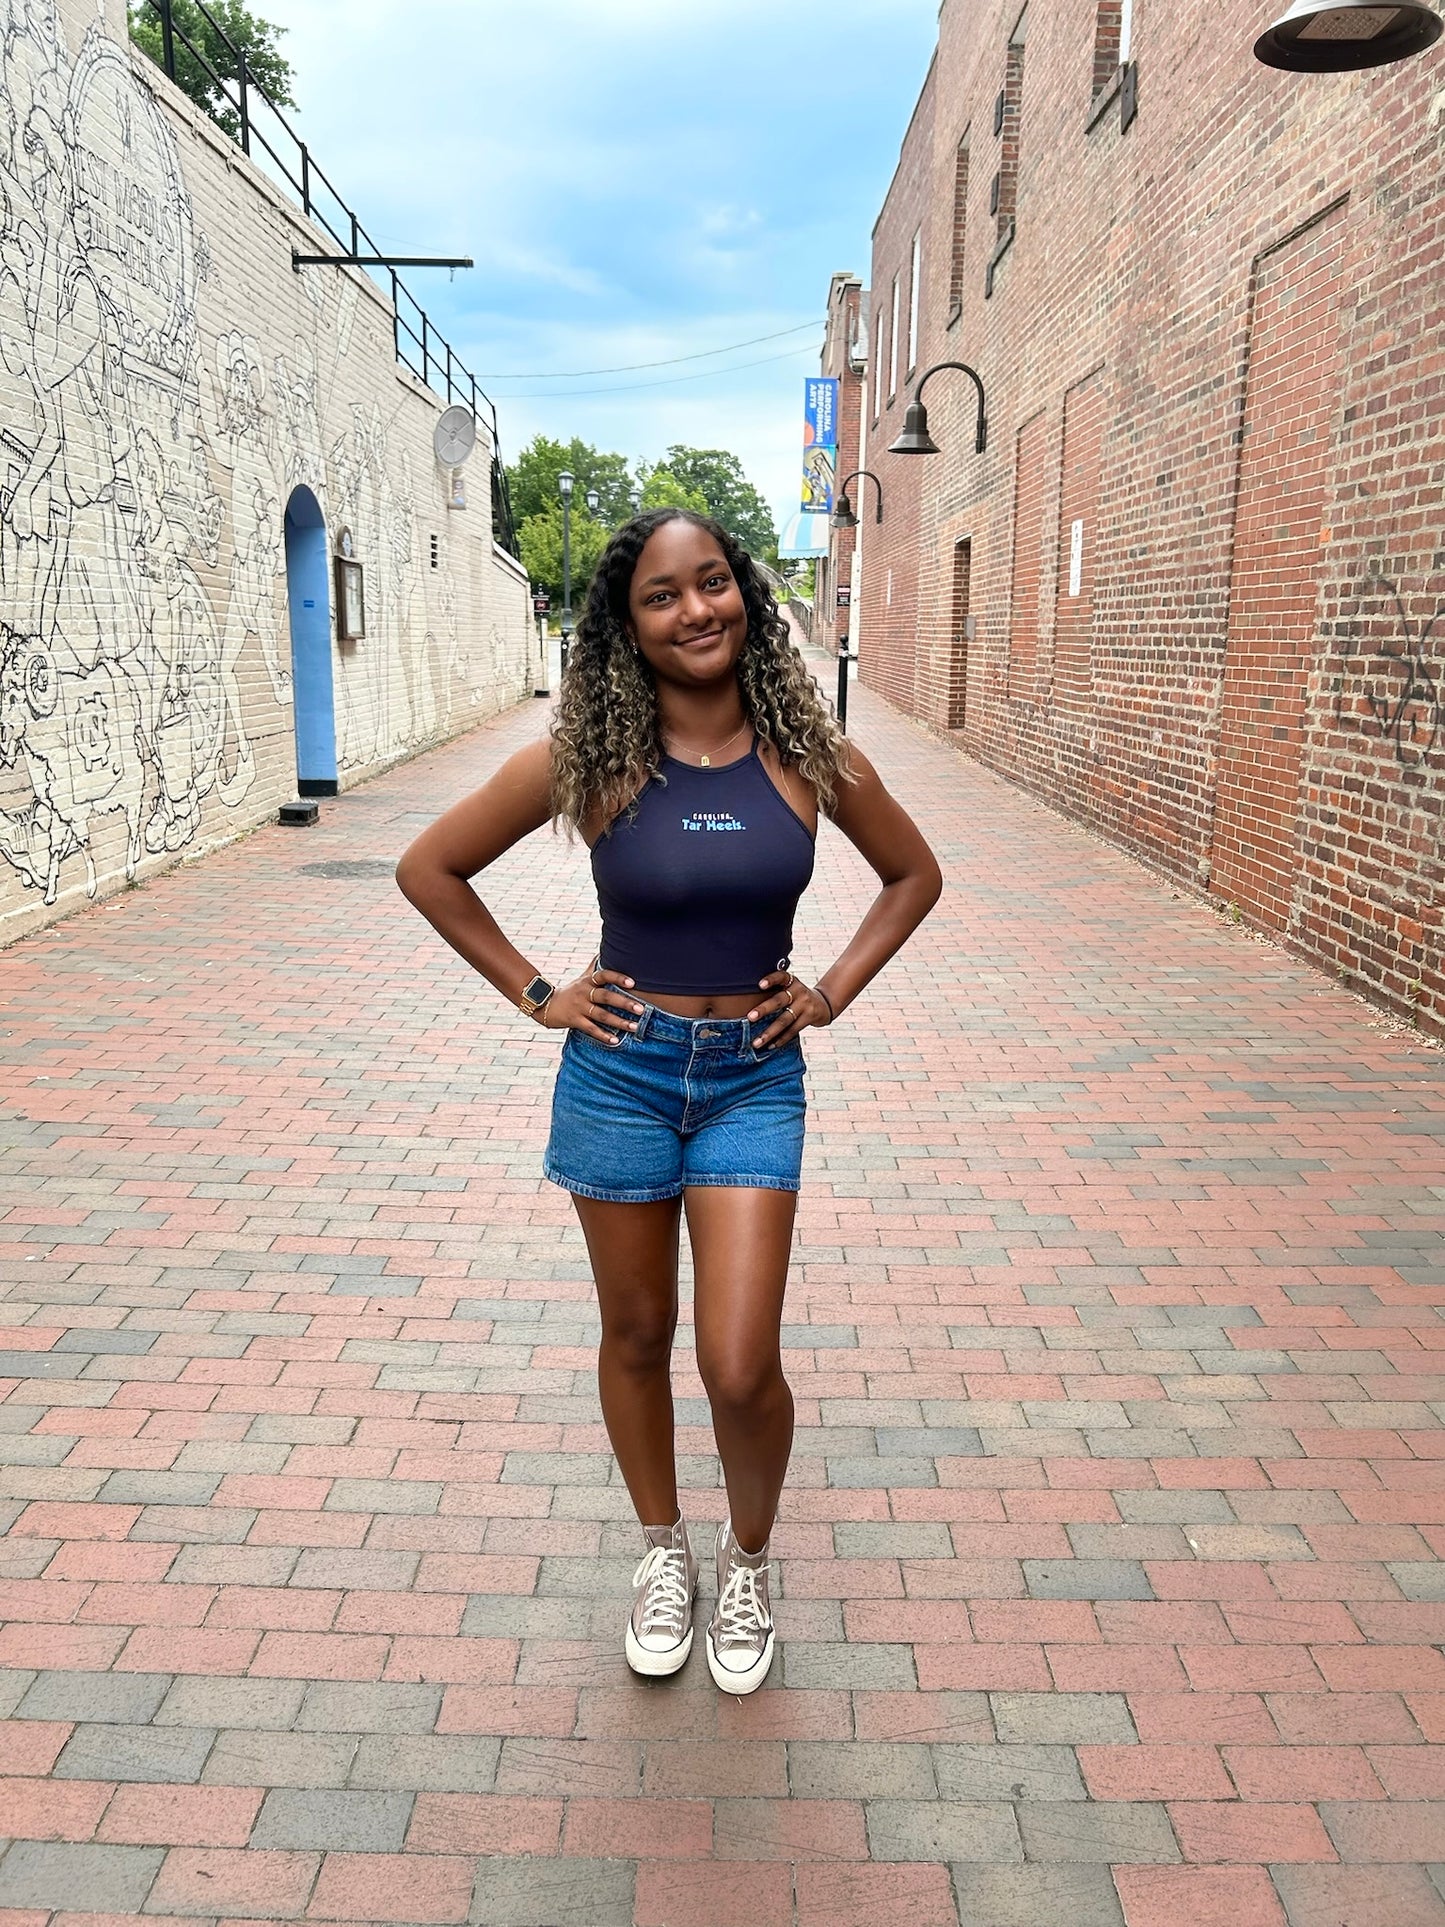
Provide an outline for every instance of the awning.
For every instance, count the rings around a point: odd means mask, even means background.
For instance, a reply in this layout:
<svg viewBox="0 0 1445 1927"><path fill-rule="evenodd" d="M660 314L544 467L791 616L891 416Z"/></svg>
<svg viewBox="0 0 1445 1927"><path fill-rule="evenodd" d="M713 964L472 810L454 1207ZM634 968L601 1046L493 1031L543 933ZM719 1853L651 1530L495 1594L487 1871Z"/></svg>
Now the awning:
<svg viewBox="0 0 1445 1927"><path fill-rule="evenodd" d="M787 559L800 559L826 556L829 552L830 540L830 518L825 512L801 511L789 518L783 529L778 546L779 557Z"/></svg>

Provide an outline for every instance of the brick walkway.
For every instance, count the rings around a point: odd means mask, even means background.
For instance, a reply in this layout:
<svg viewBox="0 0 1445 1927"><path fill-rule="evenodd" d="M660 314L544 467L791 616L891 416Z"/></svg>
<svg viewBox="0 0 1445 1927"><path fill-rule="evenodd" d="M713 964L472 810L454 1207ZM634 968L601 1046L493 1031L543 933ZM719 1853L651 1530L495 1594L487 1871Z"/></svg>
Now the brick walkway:
<svg viewBox="0 0 1445 1927"><path fill-rule="evenodd" d="M1046 1927L1425 1927L1445 1914L1424 1862L1445 1855L1445 1482L1441 1478L1445 1059L901 722L860 691L856 731L940 846L950 889L913 951L810 1056L815 1127L785 1339L801 1422L780 1532L782 1665L753 1701L720 1701L699 1654L671 1685L634 1683L619 1652L634 1539L593 1396L595 1320L570 1206L537 1176L555 1042L497 1005L402 904L388 873L406 839L542 723L540 703L335 802L316 832L267 830L5 955L7 1349L0 1356L1 1663L0 1927L255 1920L620 1927ZM498 866L489 895L539 966L581 966L592 939L585 862L544 837ZM819 967L870 893L863 866L830 835L798 949ZM722 1507L700 1388L685 1350L678 1371L690 1513L711 1521Z"/></svg>

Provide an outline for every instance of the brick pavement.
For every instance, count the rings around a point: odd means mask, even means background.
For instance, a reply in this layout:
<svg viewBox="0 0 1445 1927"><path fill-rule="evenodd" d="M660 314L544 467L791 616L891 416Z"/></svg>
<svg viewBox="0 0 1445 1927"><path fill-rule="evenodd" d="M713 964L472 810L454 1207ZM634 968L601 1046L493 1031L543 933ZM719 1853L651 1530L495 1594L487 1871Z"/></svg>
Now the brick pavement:
<svg viewBox="0 0 1445 1927"><path fill-rule="evenodd" d="M1445 1491L1441 1491L1445 1059L912 728L858 691L856 731L937 841L950 887L908 959L810 1053L814 1128L785 1337L800 1426L780 1532L783 1658L768 1689L741 1705L719 1699L700 1660L664 1686L631 1680L618 1645L634 1539L593 1396L594 1320L579 1234L538 1168L555 1042L496 1004L402 904L388 871L409 835L542 723L536 705L327 805L319 832L271 829L35 937L0 960L5 1052L0 1656L0 1927L288 1921L681 1927L935 1927L1120 1927L1426 1927L1445 1918L1427 1863L1445 1856ZM543 837L497 866L489 894L540 967L581 965L593 932L584 861ZM861 863L828 836L798 950L820 967L869 894ZM685 1329L677 1371L689 1512L708 1522L723 1501Z"/></svg>

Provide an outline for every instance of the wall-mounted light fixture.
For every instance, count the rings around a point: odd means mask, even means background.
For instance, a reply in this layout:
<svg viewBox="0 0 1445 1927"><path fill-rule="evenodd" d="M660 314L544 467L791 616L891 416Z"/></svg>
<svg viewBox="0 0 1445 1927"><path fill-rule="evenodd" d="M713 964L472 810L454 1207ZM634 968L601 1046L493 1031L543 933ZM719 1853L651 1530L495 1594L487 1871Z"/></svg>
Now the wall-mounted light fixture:
<svg viewBox="0 0 1445 1927"><path fill-rule="evenodd" d="M875 523L881 523L883 516L883 496L880 482L874 473L865 469L858 469L844 479L837 496L831 518L831 526L842 529L856 527L858 520L846 491L849 483L860 478L873 481L877 494Z"/></svg>
<svg viewBox="0 0 1445 1927"><path fill-rule="evenodd" d="M978 411L974 452L983 453L987 446L987 429L985 392L981 379L975 370L965 364L950 361L933 365L919 379L906 410L902 430L887 452L897 455L934 455L940 452L929 432L927 414L922 398L924 388L933 375L945 369L963 371L972 381L978 393Z"/></svg>
<svg viewBox="0 0 1445 1927"><path fill-rule="evenodd" d="M1377 4L1359 4L1357 0L1294 0L1287 13L1260 37L1253 49L1261 63L1290 71L1337 72L1360 70L1404 59L1430 48L1445 30L1445 20L1418 0L1393 0Z"/></svg>

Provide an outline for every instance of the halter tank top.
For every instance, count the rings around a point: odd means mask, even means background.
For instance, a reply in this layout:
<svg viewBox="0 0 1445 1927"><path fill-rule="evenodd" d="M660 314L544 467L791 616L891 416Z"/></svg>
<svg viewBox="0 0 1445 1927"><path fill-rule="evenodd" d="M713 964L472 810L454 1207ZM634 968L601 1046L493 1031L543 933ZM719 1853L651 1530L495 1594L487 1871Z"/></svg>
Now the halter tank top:
<svg viewBox="0 0 1445 1927"><path fill-rule="evenodd" d="M777 788L759 756L756 736L746 757L725 766L700 768L664 756L663 767L593 846L591 860L603 923L598 966L632 977L639 989L683 995L747 994L758 989L760 978L788 964L797 904L814 871L814 837Z"/></svg>

